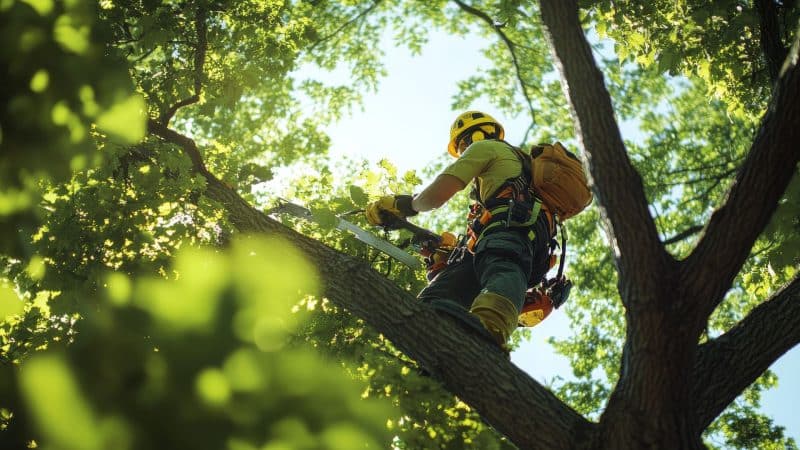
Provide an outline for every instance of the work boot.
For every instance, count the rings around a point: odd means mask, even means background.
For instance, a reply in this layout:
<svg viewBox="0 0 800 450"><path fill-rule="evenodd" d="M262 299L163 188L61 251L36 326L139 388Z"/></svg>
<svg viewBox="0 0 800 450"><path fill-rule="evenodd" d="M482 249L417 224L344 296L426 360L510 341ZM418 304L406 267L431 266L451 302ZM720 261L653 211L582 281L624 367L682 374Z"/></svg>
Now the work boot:
<svg viewBox="0 0 800 450"><path fill-rule="evenodd" d="M469 312L478 317L480 321L501 348L507 350L507 342L512 332L516 329L519 313L515 305L507 298L498 294L489 292L481 292L474 300Z"/></svg>

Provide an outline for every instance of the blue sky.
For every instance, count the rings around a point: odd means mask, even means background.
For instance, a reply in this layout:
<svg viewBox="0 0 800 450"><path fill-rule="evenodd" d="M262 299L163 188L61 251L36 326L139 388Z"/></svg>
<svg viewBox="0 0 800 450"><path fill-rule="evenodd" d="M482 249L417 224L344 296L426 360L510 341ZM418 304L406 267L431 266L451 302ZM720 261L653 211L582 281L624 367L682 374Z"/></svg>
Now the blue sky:
<svg viewBox="0 0 800 450"><path fill-rule="evenodd" d="M393 48L387 40L384 45L388 77L382 80L377 93L366 95L363 107L328 129L332 142L331 156L335 159L340 156L363 158L375 162L386 157L401 170L421 169L445 152L450 124L459 112L451 109L452 97L457 91L456 82L468 76L479 67L489 63L480 55L480 47L486 45L485 41L464 38L433 32L429 43L424 47L421 55L413 56L405 49ZM512 354L512 361L540 382L545 383L557 376L571 379L571 370L565 358L554 354L546 341L550 336L563 337L570 333L568 322L564 314L556 311L542 324L534 328L531 342L523 344L522 348ZM800 368L800 351L794 349L775 363L772 368L780 378L779 387L765 394L763 398L763 410L780 424L786 427L789 435L800 441L800 415L793 413L794 404L800 399L800 383L795 378ZM504 124L509 142L520 142L528 123L518 118L505 117L487 102L476 102L470 109L482 110L493 115ZM330 74L330 83L340 82L341 74ZM637 131L623 128L622 135L630 137Z"/></svg>

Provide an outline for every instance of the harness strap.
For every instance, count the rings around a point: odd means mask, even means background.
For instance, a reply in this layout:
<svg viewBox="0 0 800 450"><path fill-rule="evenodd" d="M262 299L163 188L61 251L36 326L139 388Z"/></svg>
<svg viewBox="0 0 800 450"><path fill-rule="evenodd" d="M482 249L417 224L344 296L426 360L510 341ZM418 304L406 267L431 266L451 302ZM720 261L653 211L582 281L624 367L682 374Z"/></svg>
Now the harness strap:
<svg viewBox="0 0 800 450"><path fill-rule="evenodd" d="M562 223L557 222L560 230L561 236L561 254L559 258L559 265L557 273L557 278L559 279L562 277L565 265L566 258L567 244L567 234L564 227Z"/></svg>
<svg viewBox="0 0 800 450"><path fill-rule="evenodd" d="M500 206L487 210L491 218L484 224L471 224L469 228L473 234L470 247L471 250L485 234L489 230L502 226L509 228L529 228L528 237L532 241L536 236L532 226L535 224L542 209L542 202L538 199L534 198L534 203L528 219L523 222L512 220L513 202L511 198L508 205Z"/></svg>
<svg viewBox="0 0 800 450"><path fill-rule="evenodd" d="M520 175L507 180L491 194L489 200L481 198L479 179L473 183L472 196L478 203L479 208L472 211L468 228L470 239L467 245L470 252L487 231L503 225L507 228L529 228L528 238L534 241L536 234L533 228L539 217L540 212L544 209L549 224L548 231L551 237L555 230L552 226L552 215L537 196L530 190L531 160L522 151L505 141L500 140L513 152L520 162L522 167ZM524 221L514 220L514 215L518 218L525 217ZM522 214L522 206L527 207Z"/></svg>

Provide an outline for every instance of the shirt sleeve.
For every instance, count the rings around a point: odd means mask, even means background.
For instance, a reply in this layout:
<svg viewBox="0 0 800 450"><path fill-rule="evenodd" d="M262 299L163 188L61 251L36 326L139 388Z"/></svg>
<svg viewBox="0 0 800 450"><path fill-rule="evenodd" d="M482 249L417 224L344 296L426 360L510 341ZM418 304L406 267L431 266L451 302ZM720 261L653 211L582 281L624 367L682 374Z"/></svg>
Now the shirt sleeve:
<svg viewBox="0 0 800 450"><path fill-rule="evenodd" d="M474 143L468 147L464 153L453 163L446 168L442 173L454 176L466 184L468 184L477 176L486 171L491 162L494 160L496 155L491 145L491 141L483 140Z"/></svg>

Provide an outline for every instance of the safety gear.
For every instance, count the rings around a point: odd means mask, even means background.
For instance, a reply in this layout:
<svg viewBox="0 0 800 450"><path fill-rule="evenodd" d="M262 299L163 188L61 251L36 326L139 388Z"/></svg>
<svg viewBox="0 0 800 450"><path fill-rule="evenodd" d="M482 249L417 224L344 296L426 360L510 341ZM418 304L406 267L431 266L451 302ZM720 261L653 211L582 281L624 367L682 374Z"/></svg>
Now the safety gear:
<svg viewBox="0 0 800 450"><path fill-rule="evenodd" d="M504 130L501 124L489 115L479 111L468 111L459 115L451 126L450 133L450 139L448 143L448 153L454 157L459 157L463 149L459 150L459 143L463 140L467 144L490 137L497 139L504 139Z"/></svg>
<svg viewBox="0 0 800 450"><path fill-rule="evenodd" d="M501 295L490 292L481 292L474 300L470 309L470 313L476 315L487 330L494 338L496 342L501 348L505 348L508 340L510 336L517 326L519 312L511 300Z"/></svg>
<svg viewBox="0 0 800 450"><path fill-rule="evenodd" d="M515 148L515 152L523 164L524 170L530 170L530 182L534 191L557 217L562 222L584 210L591 202L593 197L588 185L587 177L582 165L575 154L566 150L559 141L552 144L539 144L532 147L530 156ZM526 161L532 161L526 165Z"/></svg>
<svg viewBox="0 0 800 450"><path fill-rule="evenodd" d="M530 280L535 284L556 263L555 250L559 245L554 238L557 230L561 230L561 253L557 278L562 278L566 252L566 230L562 222L585 209L592 200L592 196L583 167L575 155L565 149L559 142L534 146L530 155L503 141L518 158L522 166L521 175L509 179L486 199L481 199L479 179L474 181L472 195L477 201L472 207L468 216L467 248L471 251L486 232L498 226L528 228L532 240L538 234L541 241L547 243L549 257L534 264ZM535 227L540 211L547 221L547 227Z"/></svg>
<svg viewBox="0 0 800 450"><path fill-rule="evenodd" d="M458 239L453 233L447 232L443 232L436 241L427 241L419 246L419 252L424 258L426 269L426 277L429 282L443 269L448 265L451 254L458 244Z"/></svg>
<svg viewBox="0 0 800 450"><path fill-rule="evenodd" d="M385 196L367 205L365 212L367 220L373 225L379 226L386 224L394 219L403 219L419 214L413 209L411 205L413 197L409 195L397 195L395 196Z"/></svg>
<svg viewBox="0 0 800 450"><path fill-rule="evenodd" d="M554 307L553 303L544 288L532 288L527 291L522 310L518 318L519 326L526 327L532 327L542 322L552 311Z"/></svg>
<svg viewBox="0 0 800 450"><path fill-rule="evenodd" d="M537 325L541 322L551 313L553 309L557 309L567 301L572 286L572 282L561 274L554 278L544 282L538 287L532 288L527 291L521 312L519 316L519 326L524 327L532 327Z"/></svg>
<svg viewBox="0 0 800 450"><path fill-rule="evenodd" d="M523 228L530 227L537 221L543 205L538 199L526 194L526 189L516 190L509 186L489 202L473 204L468 215L468 225L467 234L469 238L466 245L469 251L474 251L474 247L477 242L487 231L500 226L507 228L514 227ZM536 236L531 229L529 232L531 240Z"/></svg>

